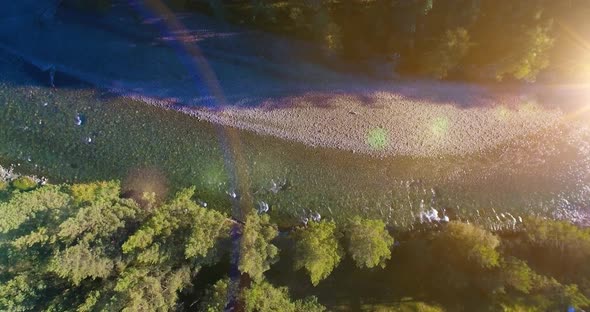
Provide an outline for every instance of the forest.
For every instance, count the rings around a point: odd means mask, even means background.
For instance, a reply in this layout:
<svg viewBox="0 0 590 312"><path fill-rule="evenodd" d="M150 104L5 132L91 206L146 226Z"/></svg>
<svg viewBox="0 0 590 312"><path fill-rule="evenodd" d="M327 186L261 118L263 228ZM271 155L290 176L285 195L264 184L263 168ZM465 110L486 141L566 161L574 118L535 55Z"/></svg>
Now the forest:
<svg viewBox="0 0 590 312"><path fill-rule="evenodd" d="M158 198L154 193L122 194L119 181L53 185L22 176L0 184L0 311L223 311L231 307L239 311L564 311L569 308L586 308L590 306L590 272L587 264L590 259L590 231L567 222L528 218L510 230L491 232L465 220L426 224L412 231L404 231L387 226L381 221L358 216L339 223L324 219L279 228L264 212L249 212L240 220L197 204L194 188L183 189L169 198Z"/></svg>
<svg viewBox="0 0 590 312"><path fill-rule="evenodd" d="M396 73L410 76L485 82L502 81L506 82L563 81L577 81L590 78L590 22L587 18L590 14L590 2L583 0L548 1L544 0L516 1L506 0L295 0L288 1L274 0L229 1L225 0L167 0L166 5L178 11L187 10L200 11L233 23L314 42L323 47L323 62L338 57L357 69L377 66L391 71L391 78ZM109 7L110 0L65 0L63 4L92 9L97 13Z"/></svg>

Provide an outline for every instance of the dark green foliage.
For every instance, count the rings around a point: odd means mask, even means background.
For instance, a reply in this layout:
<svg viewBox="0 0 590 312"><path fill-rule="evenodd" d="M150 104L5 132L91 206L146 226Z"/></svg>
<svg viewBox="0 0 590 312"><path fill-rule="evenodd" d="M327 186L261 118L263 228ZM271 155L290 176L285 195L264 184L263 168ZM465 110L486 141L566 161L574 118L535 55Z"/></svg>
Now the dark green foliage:
<svg viewBox="0 0 590 312"><path fill-rule="evenodd" d="M471 44L468 32L463 28L458 28L453 30L447 30L443 37L439 41L432 51L427 51L422 64L425 73L436 78L441 79L445 78L460 65L462 60L468 52Z"/></svg>
<svg viewBox="0 0 590 312"><path fill-rule="evenodd" d="M270 219L268 215L249 214L247 217L240 243L240 254L239 269L242 273L246 273L255 281L260 281L264 278L263 273L268 270L272 264L278 261L278 248L270 242L279 234L276 225L270 223Z"/></svg>
<svg viewBox="0 0 590 312"><path fill-rule="evenodd" d="M38 186L38 183L31 178L26 176L22 176L12 181L11 183L14 188L20 191L28 191L34 189Z"/></svg>
<svg viewBox="0 0 590 312"><path fill-rule="evenodd" d="M585 228L581 228L564 221L552 221L530 218L525 221L526 231L515 240L511 241L506 247L509 252L527 261L531 267L545 275L558 277L559 281L563 283L573 283L578 284L586 295L590 296L590 268L586 265L590 256L590 231Z"/></svg>
<svg viewBox="0 0 590 312"><path fill-rule="evenodd" d="M371 220L363 219L357 216L351 220L346 229L346 233L348 253L353 259L358 267L372 268L378 266L385 267L386 263L391 257L391 253L390 249L395 241L388 232L382 220Z"/></svg>
<svg viewBox="0 0 590 312"><path fill-rule="evenodd" d="M344 252L339 242L339 234L336 229L336 224L332 221L325 221L321 222L311 222L306 228L298 230L295 234L296 236L295 270L304 269L309 274L312 284L315 286L322 280L329 276L332 271L338 266L344 254Z"/></svg>
<svg viewBox="0 0 590 312"><path fill-rule="evenodd" d="M590 25L586 17L590 14L590 2L581 0L563 1L548 1L536 0L526 1L492 0L440 1L430 0L402 1L375 0L353 1L306 1L302 0L286 1L253 1L251 5L238 5L225 3L226 18L242 23L248 23L269 31L285 33L314 40L329 50L357 61L362 61L371 58L383 59L395 53L400 54L401 70L413 74L420 73L441 79L447 76L491 80L511 80L534 81L544 69L549 69L554 73L573 78L589 74L580 74L582 66L588 68L588 55L584 42L589 35ZM210 6L219 10L219 2Z"/></svg>

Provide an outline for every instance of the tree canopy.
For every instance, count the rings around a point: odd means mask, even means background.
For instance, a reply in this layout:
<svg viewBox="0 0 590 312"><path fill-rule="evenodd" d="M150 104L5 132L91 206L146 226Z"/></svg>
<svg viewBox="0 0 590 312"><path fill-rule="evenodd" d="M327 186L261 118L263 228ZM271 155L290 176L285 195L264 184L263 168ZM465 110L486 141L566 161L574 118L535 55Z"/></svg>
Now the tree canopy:
<svg viewBox="0 0 590 312"><path fill-rule="evenodd" d="M247 273L254 281L262 281L264 271L269 270L271 265L278 261L278 248L270 242L279 234L276 225L270 223L270 219L268 215L251 214L247 216L240 244L240 253L239 270L243 273Z"/></svg>
<svg viewBox="0 0 590 312"><path fill-rule="evenodd" d="M146 210L131 199L120 198L118 182L98 182L84 185L66 186L46 186L30 192L17 193L7 202L0 204L3 216L0 220L1 237L0 254L4 254L0 267L0 273L3 283L0 287L1 294L0 309L23 311L55 310L59 311L80 310L166 311L176 307L179 290L189 285L192 277L215 253L215 245L228 234L227 218L218 212L201 208L189 198L194 194L192 189L183 190L174 199L152 211Z"/></svg>
<svg viewBox="0 0 590 312"><path fill-rule="evenodd" d="M31 190L13 189L0 201L0 311L186 311L196 308L209 312L224 311L228 306L238 305L248 312L284 311L301 312L326 312L322 296L332 296L328 302L334 306L340 304L331 300L363 291L341 282L351 276L371 285L371 294L363 294L360 308L370 311L455 311L458 304L485 304L492 311L560 311L569 307L590 308L590 272L585 265L590 257L590 235L587 229L566 222L527 218L521 230L508 233L494 233L477 225L454 221L423 231L400 233L400 244L393 248L393 238L382 221L354 217L338 224L334 221L311 222L291 229L293 235L277 237L277 227L268 215L250 214L243 223L215 210L203 208L193 200L195 188L183 189L170 198L137 203L134 199L121 197L119 181L68 185L44 185ZM212 268L223 263L234 263L230 256L235 254L229 233L239 234L239 258L235 263L236 269L245 274L231 280L227 278L228 271ZM294 257L278 261L278 248L283 245L293 245ZM314 288L304 279L292 278L284 271L294 266L295 270L305 270ZM342 264L342 270L333 271L343 260L345 248L353 261ZM395 288L414 297L391 298ZM318 285L332 273L331 282ZM355 267L375 269L354 271Z"/></svg>
<svg viewBox="0 0 590 312"><path fill-rule="evenodd" d="M378 266L385 267L386 263L391 257L391 250L394 240L387 230L382 220L375 220L363 219L358 216L353 218L347 226L347 231L346 235L348 243L348 253L359 267L372 268Z"/></svg>
<svg viewBox="0 0 590 312"><path fill-rule="evenodd" d="M311 222L306 228L302 229L297 232L295 264L294 262L295 270L304 269L309 274L312 284L317 285L321 280L325 279L340 262L344 254L343 248L341 246L339 240L339 234L336 228L336 223L332 221L323 221L321 222Z"/></svg>

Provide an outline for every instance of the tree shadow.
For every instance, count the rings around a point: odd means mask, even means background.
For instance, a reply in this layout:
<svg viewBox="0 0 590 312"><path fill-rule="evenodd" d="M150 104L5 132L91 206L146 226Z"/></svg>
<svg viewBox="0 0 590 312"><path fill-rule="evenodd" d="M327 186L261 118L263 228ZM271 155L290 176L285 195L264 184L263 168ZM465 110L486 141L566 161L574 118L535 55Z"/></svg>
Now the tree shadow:
<svg viewBox="0 0 590 312"><path fill-rule="evenodd" d="M409 101L434 105L452 105L461 109L476 107L504 105L510 107L531 102L548 108L556 102L578 104L583 101L586 93L576 91L570 98L558 88L547 90L533 90L526 86L515 86L511 88L452 82L443 82L417 79L389 80L378 79L365 72L349 71L350 65L335 57L326 58L321 47L305 42L283 38L278 36L239 28L200 14L185 13L175 15L176 21L162 13L153 13L133 1L126 5L122 1L110 14L94 15L66 9L58 11L58 19L67 23L69 28L81 25L95 29L102 37L84 41L93 45L78 47L80 53L69 52L58 59L79 58L69 64L52 64L56 67L55 84L58 88L84 89L93 88L116 90L107 96L123 95L182 106L251 108L255 107L267 110L282 109L306 105L331 110L339 100L353 102L365 107L378 108L397 101ZM36 85L49 85L49 73L32 59L21 56L24 71ZM89 62L100 60L85 69L87 73L70 68L85 62L80 57L87 57ZM0 80L11 83L18 83L5 74ZM76 38L62 38L76 48ZM107 40L115 37L113 44L92 41ZM27 53L41 55L44 51L23 51ZM129 75L124 75L134 70L140 71ZM112 59L115 64L105 64ZM93 57L100 53L107 56ZM101 47L103 51L91 51ZM138 48L138 52L128 52Z"/></svg>

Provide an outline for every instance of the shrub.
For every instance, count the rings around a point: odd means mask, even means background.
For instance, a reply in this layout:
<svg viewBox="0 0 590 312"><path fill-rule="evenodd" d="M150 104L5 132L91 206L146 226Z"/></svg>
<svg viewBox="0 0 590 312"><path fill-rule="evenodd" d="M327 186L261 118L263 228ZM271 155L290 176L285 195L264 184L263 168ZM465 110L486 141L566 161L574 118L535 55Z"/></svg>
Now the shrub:
<svg viewBox="0 0 590 312"><path fill-rule="evenodd" d="M12 186L16 189L20 191L27 191L35 189L37 187L38 183L29 177L22 176L12 181Z"/></svg>
<svg viewBox="0 0 590 312"><path fill-rule="evenodd" d="M455 222L450 222L435 240L435 244L444 260L456 267L462 269L473 268L477 270L493 268L499 265L500 256L497 250L499 243L499 238L490 232L483 229L467 223Z"/></svg>

